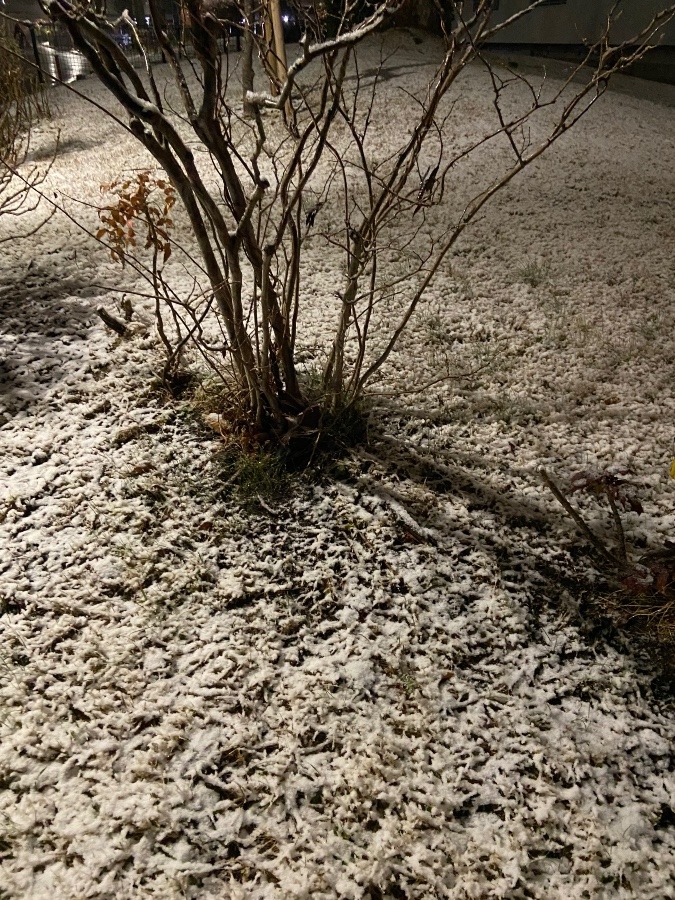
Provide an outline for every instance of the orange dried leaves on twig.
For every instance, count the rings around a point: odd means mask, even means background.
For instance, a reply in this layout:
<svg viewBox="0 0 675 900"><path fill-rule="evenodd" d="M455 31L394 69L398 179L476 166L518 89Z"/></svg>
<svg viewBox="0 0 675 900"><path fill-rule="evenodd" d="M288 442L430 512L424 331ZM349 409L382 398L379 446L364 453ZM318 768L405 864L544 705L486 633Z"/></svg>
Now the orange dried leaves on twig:
<svg viewBox="0 0 675 900"><path fill-rule="evenodd" d="M133 177L102 184L100 192L114 195L117 201L98 210L101 226L96 233L97 240L104 240L110 248L112 258L124 264L129 248L137 246L137 231L145 229L144 249L152 249L156 255L162 254L162 264L166 263L171 254L170 230L174 224L170 214L176 200L175 190L167 180L155 178L151 172L143 171Z"/></svg>

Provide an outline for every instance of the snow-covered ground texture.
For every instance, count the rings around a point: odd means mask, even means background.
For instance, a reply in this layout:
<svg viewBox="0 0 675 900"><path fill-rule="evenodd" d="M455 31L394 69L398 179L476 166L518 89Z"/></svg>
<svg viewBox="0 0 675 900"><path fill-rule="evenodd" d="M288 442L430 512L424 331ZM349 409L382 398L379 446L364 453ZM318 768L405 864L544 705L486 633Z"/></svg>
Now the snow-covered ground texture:
<svg viewBox="0 0 675 900"><path fill-rule="evenodd" d="M370 445L343 480L297 484L285 498L256 511L240 508L223 482L220 445L185 404L167 404L150 387L158 356L151 330L119 344L94 314L99 304L113 310L130 278L64 216L55 217L34 239L2 247L0 295L2 337L0 711L0 895L10 898L371 898L675 898L675 728L672 701L639 655L578 612L593 589L593 573L579 538L536 475L542 463L560 480L583 468L630 465L646 512L625 522L632 544L658 547L674 530L673 438L675 125L672 92L659 104L635 86L609 92L580 125L492 203L458 245L392 363ZM45 157L58 126L63 147L48 181L50 191L96 203L100 183L147 163L129 138L98 110L57 90L59 111L34 146ZM381 93L393 132L405 119L439 48L402 32ZM324 248L317 250L317 290L307 296L308 344L321 341L339 272ZM490 100L483 71L476 66L461 81L459 142L479 134ZM403 390L438 378L450 366L477 374L408 395ZM361 50L364 69L380 59L374 42ZM90 80L80 88L105 105L104 93ZM448 205L470 190L463 181L448 191ZM607 522L589 501L586 514L598 528ZM92 228L96 215L67 200Z"/></svg>

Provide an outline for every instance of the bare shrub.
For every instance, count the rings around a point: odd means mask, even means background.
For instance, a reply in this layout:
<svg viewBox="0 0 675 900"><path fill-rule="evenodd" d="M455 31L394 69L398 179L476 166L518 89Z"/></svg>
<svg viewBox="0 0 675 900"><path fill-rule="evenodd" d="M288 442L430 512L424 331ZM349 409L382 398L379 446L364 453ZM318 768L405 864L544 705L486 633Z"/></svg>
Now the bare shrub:
<svg viewBox="0 0 675 900"><path fill-rule="evenodd" d="M120 121L154 157L184 208L195 245L184 249L200 286L191 297L178 296L156 263L172 235L149 231L155 262L143 266L157 296L170 308L175 329L162 329L169 360L176 361L187 337L231 389L233 417L262 443L291 443L298 439L315 441L324 410L335 411L355 404L387 363L448 254L483 206L579 121L605 91L610 75L624 70L647 51L661 27L675 15L675 5L667 7L627 43L609 46L610 15L605 31L562 85L541 84L498 62L486 52L487 40L543 3L537 0L494 25L491 1L445 3L442 40L435 69L424 93L408 98L415 113L394 151L382 158L373 121L380 116L380 87L392 62L384 51L375 71L363 72L358 45L381 29L402 5L401 0L382 0L356 15L352 3L331 4L330 36L303 37L296 57L285 70L279 45L249 3L220 19L217 5L188 0L181 6L185 41L192 55L177 51L158 0L148 0L152 25L171 72L181 107L174 109L148 60L145 73L136 72L111 36L111 29L96 5L75 0L52 0L49 15L65 25L96 76L125 110L129 121ZM300 313L309 283L306 250L310 236L342 255L332 341L323 350L319 391L308 392L298 354ZM461 143L449 92L456 97L461 74L472 61L482 66L487 76L486 105L493 118L479 141ZM462 165L488 145L501 147L503 167L497 176L474 169L471 197L442 233L426 227L429 211L444 199ZM270 78L269 90L245 90L245 111L223 45L223 22L243 18L244 45L257 44ZM329 27L319 16L314 30ZM147 209L135 212L148 223Z"/></svg>
<svg viewBox="0 0 675 900"><path fill-rule="evenodd" d="M25 162L29 152L31 127L40 118L49 114L46 96L31 70L23 59L16 44L3 28L3 24L0 19L0 216L19 216L35 209L41 198L30 190L44 181L46 172L35 167L23 173L18 172ZM47 220L48 216L27 231L15 233L6 238L0 238L0 242L31 235Z"/></svg>

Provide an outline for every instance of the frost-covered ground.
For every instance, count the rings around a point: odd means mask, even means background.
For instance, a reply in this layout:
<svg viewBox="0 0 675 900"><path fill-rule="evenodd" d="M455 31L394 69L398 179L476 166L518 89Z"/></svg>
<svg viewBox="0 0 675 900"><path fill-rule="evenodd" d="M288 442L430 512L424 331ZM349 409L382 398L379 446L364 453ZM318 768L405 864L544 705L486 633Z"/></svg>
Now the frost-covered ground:
<svg viewBox="0 0 675 900"><path fill-rule="evenodd" d="M668 479L675 419L674 93L633 84L630 91L611 91L581 125L496 200L458 246L395 360L384 390L394 393L435 378L446 364L478 373L411 396L387 397L367 454L346 480L297 486L287 500L254 514L240 509L219 481L218 443L196 427L186 407L163 404L149 389L156 342L149 333L118 344L93 312L101 304L112 310L129 279L69 221L58 216L35 239L2 247L0 293L2 316L0 755L0 896L15 898L535 898L675 897L674 707L647 664L578 612L594 580L581 543L535 474L542 463L560 479L584 467L631 465L646 512L626 522L632 542L656 546L673 533L675 482ZM64 150L50 175L49 191L96 202L99 184L146 161L100 112L59 93L59 113L42 135L43 154L60 125ZM437 47L405 36L383 88L391 130L405 126L407 91L419 89ZM316 294L307 298L309 339L320 342L337 267L316 249ZM480 69L467 71L458 108L463 138L479 131L487 93ZM96 216L66 201L93 228ZM81 89L103 101L103 94L89 81ZM455 199L469 189L468 181L453 185Z"/></svg>

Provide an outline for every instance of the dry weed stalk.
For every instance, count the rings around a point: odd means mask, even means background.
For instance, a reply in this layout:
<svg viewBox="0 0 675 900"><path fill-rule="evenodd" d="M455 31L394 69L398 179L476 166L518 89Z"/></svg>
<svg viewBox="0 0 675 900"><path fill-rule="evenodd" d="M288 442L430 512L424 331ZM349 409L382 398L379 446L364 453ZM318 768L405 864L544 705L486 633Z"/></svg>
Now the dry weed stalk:
<svg viewBox="0 0 675 900"><path fill-rule="evenodd" d="M612 519L615 546L611 547L602 537L591 529L581 514L570 502L566 494L542 467L540 474L544 483L581 530L599 555L603 569L614 589L608 599L608 608L616 620L623 624L629 623L656 638L661 644L675 646L675 542L665 541L663 547L648 552L635 559L630 554L619 510L642 513L642 507L624 476L631 474L628 470L597 473L579 472L571 480L568 493L584 491L599 499L606 498Z"/></svg>

